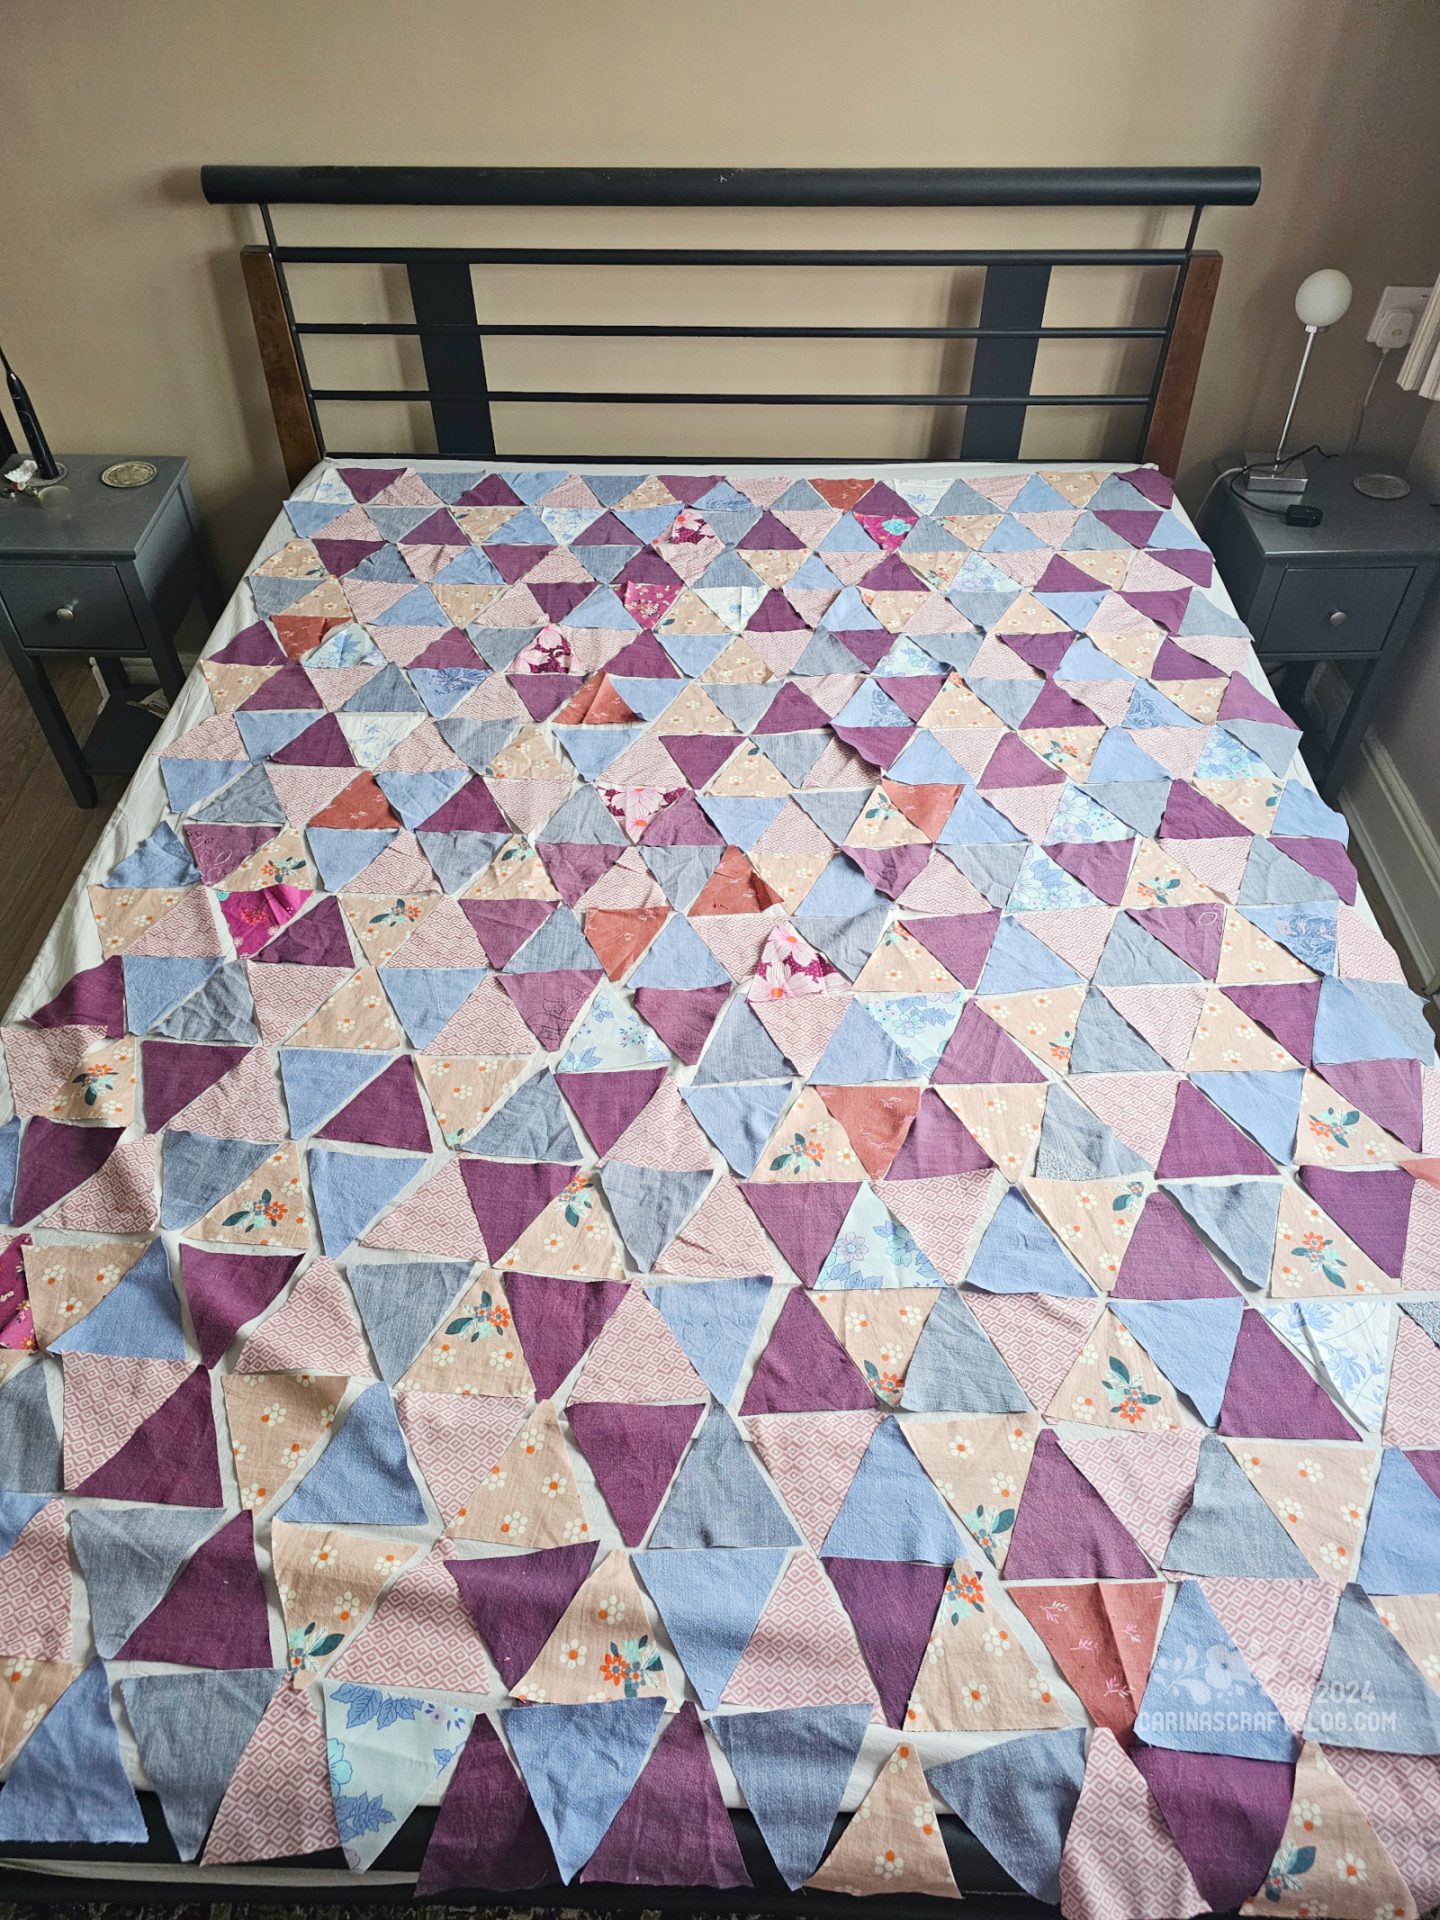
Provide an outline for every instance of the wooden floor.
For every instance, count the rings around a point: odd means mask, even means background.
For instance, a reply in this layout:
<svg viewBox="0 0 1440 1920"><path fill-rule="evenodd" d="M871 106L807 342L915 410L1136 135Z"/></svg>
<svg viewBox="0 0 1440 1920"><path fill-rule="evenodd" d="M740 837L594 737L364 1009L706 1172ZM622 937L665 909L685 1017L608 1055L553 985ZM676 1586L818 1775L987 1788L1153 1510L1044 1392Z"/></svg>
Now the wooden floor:
<svg viewBox="0 0 1440 1920"><path fill-rule="evenodd" d="M81 809L75 804L25 698L8 671L0 667L0 899L6 906L0 921L0 1011L7 1007L127 783L118 775L96 781L100 799L93 809ZM63 663L55 677L73 724L81 735L99 710L100 693L86 663Z"/></svg>

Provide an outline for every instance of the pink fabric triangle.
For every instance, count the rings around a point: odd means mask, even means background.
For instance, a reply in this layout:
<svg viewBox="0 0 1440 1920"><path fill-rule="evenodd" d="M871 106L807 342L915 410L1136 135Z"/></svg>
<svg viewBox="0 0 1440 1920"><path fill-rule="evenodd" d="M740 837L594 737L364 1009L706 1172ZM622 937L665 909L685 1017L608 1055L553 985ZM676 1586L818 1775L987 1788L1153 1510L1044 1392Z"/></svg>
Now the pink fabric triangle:
<svg viewBox="0 0 1440 1920"><path fill-rule="evenodd" d="M655 1263L655 1273L681 1277L744 1277L773 1271L773 1251L751 1210L745 1205L735 1181L723 1173L699 1207Z"/></svg>
<svg viewBox="0 0 1440 1920"><path fill-rule="evenodd" d="M762 1414L746 1417L745 1425L756 1450L812 1549L818 1552L840 1509L861 1460L883 1416L878 1410L861 1409L807 1414Z"/></svg>
<svg viewBox="0 0 1440 1920"><path fill-rule="evenodd" d="M1099 1728L1092 1734L1085 1775L1060 1863L1061 1907L1066 1920L1184 1920L1209 1908L1195 1883L1144 1780L1109 1729Z"/></svg>
<svg viewBox="0 0 1440 1920"><path fill-rule="evenodd" d="M630 1287L618 1309L600 1334L570 1395L572 1401L616 1401L643 1404L706 1400L708 1391L663 1318L639 1285Z"/></svg>
<svg viewBox="0 0 1440 1920"><path fill-rule="evenodd" d="M200 1864L219 1865L256 1860L272 1860L326 1850L339 1845L325 1739L318 1712L317 1689L280 1686L240 1758L220 1806Z"/></svg>
<svg viewBox="0 0 1440 1920"><path fill-rule="evenodd" d="M486 1258L486 1251L458 1160L447 1160L440 1171L397 1207L381 1215L363 1237L360 1244L371 1249L428 1253L451 1258Z"/></svg>
<svg viewBox="0 0 1440 1920"><path fill-rule="evenodd" d="M1113 1436L1068 1434L1059 1438L1063 1450L1110 1507L1150 1560L1159 1566L1175 1528L1190 1503L1203 1432L1196 1428L1165 1435L1129 1434L1117 1445Z"/></svg>
<svg viewBox="0 0 1440 1920"><path fill-rule="evenodd" d="M452 1578L445 1570L445 1562L453 1556L453 1544L443 1534L428 1554L401 1575L386 1592L373 1616L346 1648L330 1673L335 1680L372 1685L431 1688L446 1692L489 1694L499 1689Z"/></svg>
<svg viewBox="0 0 1440 1920"><path fill-rule="evenodd" d="M1081 1297L991 1294L976 1291L965 1295L966 1303L1005 1360L1035 1406L1048 1406L1072 1365L1099 1312L1099 1296Z"/></svg>
<svg viewBox="0 0 1440 1920"><path fill-rule="evenodd" d="M1200 1577L1200 1584L1222 1626L1235 1642L1258 1681L1292 1728L1299 1731L1304 1725L1325 1658L1340 1591L1326 1580Z"/></svg>
<svg viewBox="0 0 1440 1920"><path fill-rule="evenodd" d="M257 1373L299 1370L342 1376L373 1376L373 1368L357 1322L348 1289L335 1263L320 1255L301 1275L283 1306L264 1320L244 1344L235 1368L238 1373Z"/></svg>
<svg viewBox="0 0 1440 1920"><path fill-rule="evenodd" d="M73 1191L49 1216L46 1225L70 1231L130 1234L151 1231L158 1223L155 1140L149 1135L121 1143L98 1170Z"/></svg>
<svg viewBox="0 0 1440 1920"><path fill-rule="evenodd" d="M872 1721L883 1722L878 1696L850 1623L817 1559L798 1551L782 1575L721 1698L724 1705L768 1709L868 1701L873 1704Z"/></svg>
<svg viewBox="0 0 1440 1920"><path fill-rule="evenodd" d="M10 1658L69 1660L71 1652L71 1583L65 1512L59 1499L44 1504L24 1526L7 1555L0 1559L0 1618Z"/></svg>
<svg viewBox="0 0 1440 1920"><path fill-rule="evenodd" d="M288 1130L278 1103L274 1064L265 1047L249 1049L237 1063L205 1091L198 1095L175 1117L174 1125L218 1138L257 1138L263 1140L283 1140Z"/></svg>

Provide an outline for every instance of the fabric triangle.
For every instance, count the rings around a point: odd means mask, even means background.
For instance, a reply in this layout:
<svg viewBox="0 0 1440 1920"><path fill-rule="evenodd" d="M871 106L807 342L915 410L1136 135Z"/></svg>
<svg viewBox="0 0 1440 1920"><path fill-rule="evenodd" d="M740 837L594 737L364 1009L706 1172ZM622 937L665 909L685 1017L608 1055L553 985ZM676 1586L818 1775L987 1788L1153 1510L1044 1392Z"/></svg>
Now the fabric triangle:
<svg viewBox="0 0 1440 1920"><path fill-rule="evenodd" d="M635 1565L653 1598L690 1681L706 1709L716 1708L755 1630L786 1555L782 1548L647 1552L635 1555Z"/></svg>
<svg viewBox="0 0 1440 1920"><path fill-rule="evenodd" d="M645 1290L703 1381L718 1401L727 1402L734 1391L772 1287L770 1278L762 1276L730 1280L651 1285Z"/></svg>
<svg viewBox="0 0 1440 1920"><path fill-rule="evenodd" d="M1150 1669L1166 1582L1160 1581L1102 1582L1015 1586L1010 1594L1054 1658L1056 1664L1098 1726L1108 1727L1127 1747Z"/></svg>
<svg viewBox="0 0 1440 1920"><path fill-rule="evenodd" d="M1018 1512L1005 1565L1009 1579L1147 1578L1152 1570L1134 1541L1098 1493L1065 1455L1054 1433L1046 1429L1039 1434Z"/></svg>
<svg viewBox="0 0 1440 1920"><path fill-rule="evenodd" d="M824 1556L922 1562L947 1567L964 1554L961 1538L942 1499L904 1439L899 1423L892 1417L884 1421L873 1436L821 1550Z"/></svg>
<svg viewBox="0 0 1440 1920"><path fill-rule="evenodd" d="M539 1399L551 1398L589 1349L630 1292L623 1283L609 1280L583 1281L507 1271L505 1278L506 1292Z"/></svg>
<svg viewBox="0 0 1440 1920"><path fill-rule="evenodd" d="M696 1429L702 1409L700 1405L637 1405L626 1402L572 1401L566 1407L572 1435L590 1464L598 1486L627 1546L640 1544L670 1484L680 1457Z"/></svg>
<svg viewBox="0 0 1440 1920"><path fill-rule="evenodd" d="M905 1728L906 1711L926 1649L946 1578L945 1567L899 1561L834 1558L823 1562L847 1612L876 1683L887 1721L894 1727Z"/></svg>
<svg viewBox="0 0 1440 1920"><path fill-rule="evenodd" d="M534 1705L502 1710L501 1717L537 1811L549 1837L562 1882L568 1884L591 1857L641 1772L661 1717L663 1702L657 1698L606 1701L598 1705Z"/></svg>
<svg viewBox="0 0 1440 1920"><path fill-rule="evenodd" d="M376 1357L383 1379L393 1387L407 1371L445 1311L456 1298L472 1270L467 1263L455 1261L355 1262L349 1263L349 1278L368 1339Z"/></svg>
<svg viewBox="0 0 1440 1920"><path fill-rule="evenodd" d="M74 1488L76 1493L114 1500L127 1500L182 1507L220 1507L223 1495L219 1471L210 1373L198 1367L104 1465Z"/></svg>
<svg viewBox="0 0 1440 1920"><path fill-rule="evenodd" d="M124 1769L117 1730L111 1712L110 1683L104 1664L97 1658L73 1681L18 1753L0 1800L0 1840L72 1845L143 1844L148 1836L144 1816Z"/></svg>
<svg viewBox="0 0 1440 1920"><path fill-rule="evenodd" d="M1212 1910L1225 1913L1241 1906L1266 1879L1286 1825L1293 1791L1294 1769L1287 1763L1138 1745L1131 1751L1171 1834Z"/></svg>
<svg viewBox="0 0 1440 1920"><path fill-rule="evenodd" d="M1302 1439L1352 1440L1357 1436L1329 1396L1265 1323L1262 1315L1254 1310L1243 1313L1218 1423L1221 1434Z"/></svg>
<svg viewBox="0 0 1440 1920"><path fill-rule="evenodd" d="M793 1892L814 1872L829 1840L832 1823L854 1765L869 1716L866 1705L841 1705L766 1713L737 1713L710 1722L780 1873Z"/></svg>
<svg viewBox="0 0 1440 1920"><path fill-rule="evenodd" d="M1270 1700L1216 1616L1198 1582L1191 1580L1180 1583L1158 1647L1135 1722L1136 1734L1149 1745L1191 1752L1218 1753L1255 1760L1293 1761L1296 1743L1274 1702ZM1196 1674L1224 1675L1225 1712L1208 1717L1188 1711L1196 1705ZM1211 1690L1208 1678L1199 1683Z"/></svg>
<svg viewBox="0 0 1440 1920"><path fill-rule="evenodd" d="M200 1860L203 1867L323 1852L339 1845L324 1732L309 1691L282 1685L271 1698L229 1781Z"/></svg>
<svg viewBox="0 0 1440 1920"><path fill-rule="evenodd" d="M1313 1579L1312 1570L1221 1441L1211 1434L1202 1442L1191 1505L1175 1530L1162 1563L1167 1571L1264 1579Z"/></svg>
<svg viewBox="0 0 1440 1920"><path fill-rule="evenodd" d="M147 1778L160 1797L166 1823L181 1861L195 1860L243 1752L284 1676L274 1669L262 1668L235 1672L163 1674L121 1679L121 1692Z"/></svg>
<svg viewBox="0 0 1440 1920"><path fill-rule="evenodd" d="M1118 1911L1136 1920L1185 1920L1208 1909L1145 1781L1108 1729L1098 1728L1092 1737L1085 1775L1060 1864L1061 1905L1068 1920L1111 1920Z"/></svg>
<svg viewBox="0 0 1440 1920"><path fill-rule="evenodd" d="M271 1654L266 1593L255 1558L252 1514L244 1510L201 1543L158 1604L130 1634L119 1651L119 1658L236 1670L270 1666Z"/></svg>
<svg viewBox="0 0 1440 1920"><path fill-rule="evenodd" d="M203 1366L212 1368L221 1359L241 1325L258 1317L275 1299L298 1267L298 1256L222 1252L181 1243L180 1250L181 1278Z"/></svg>
<svg viewBox="0 0 1440 1920"><path fill-rule="evenodd" d="M1233 1292L1229 1299L1204 1299L1114 1302L1112 1310L1174 1385L1189 1397L1208 1426L1218 1421L1244 1305Z"/></svg>
<svg viewBox="0 0 1440 1920"><path fill-rule="evenodd" d="M1085 1731L1079 1727L1033 1733L1018 1739L1003 1740L928 1770L927 1778L938 1795L953 1809L1003 1868L1031 1897L1057 1907L1060 1899L1060 1861L1085 1773Z"/></svg>
<svg viewBox="0 0 1440 1920"><path fill-rule="evenodd" d="M558 1873L549 1841L524 1784L491 1722L484 1714L476 1716L440 1807L415 1890L419 1899L453 1887L482 1887L495 1892L517 1891L552 1883Z"/></svg>
<svg viewBox="0 0 1440 1920"><path fill-rule="evenodd" d="M685 1701L666 1728L641 1775L580 1875L581 1880L624 1884L729 1887L752 1885L711 1764L703 1727L693 1702Z"/></svg>
<svg viewBox="0 0 1440 1920"><path fill-rule="evenodd" d="M954 1900L960 1897L928 1790L920 1799L907 1771L912 1749L904 1742L881 1767L868 1794L818 1871L806 1885L825 1891L864 1895L881 1891L915 1893Z"/></svg>
<svg viewBox="0 0 1440 1920"><path fill-rule="evenodd" d="M1383 1451L1373 1493L1358 1576L1359 1583L1370 1593L1393 1594L1431 1593L1440 1589L1440 1498L1399 1448L1387 1447Z"/></svg>
<svg viewBox="0 0 1440 1920"><path fill-rule="evenodd" d="M858 1182L808 1182L797 1185L771 1185L743 1180L739 1188L762 1226L798 1277L808 1286L814 1285L858 1190Z"/></svg>
<svg viewBox="0 0 1440 1920"><path fill-rule="evenodd" d="M674 1483L651 1536L651 1548L760 1547L795 1544L798 1538L752 1458L742 1432L728 1412L719 1406L713 1406Z"/></svg>
<svg viewBox="0 0 1440 1920"><path fill-rule="evenodd" d="M409 1467L405 1443L387 1384L376 1382L365 1388L351 1405L337 1433L280 1511L279 1518L296 1525L425 1525L429 1515Z"/></svg>
<svg viewBox="0 0 1440 1920"><path fill-rule="evenodd" d="M445 1562L446 1572L454 1579L465 1607L508 1689L527 1671L590 1572L597 1549L592 1542L533 1553L474 1559L453 1558Z"/></svg>

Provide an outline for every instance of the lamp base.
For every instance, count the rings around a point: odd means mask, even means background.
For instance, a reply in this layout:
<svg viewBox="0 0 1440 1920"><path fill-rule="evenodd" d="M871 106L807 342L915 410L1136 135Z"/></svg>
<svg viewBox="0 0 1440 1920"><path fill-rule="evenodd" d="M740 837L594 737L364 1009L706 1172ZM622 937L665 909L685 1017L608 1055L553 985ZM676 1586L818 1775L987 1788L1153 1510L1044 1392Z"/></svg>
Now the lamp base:
<svg viewBox="0 0 1440 1920"><path fill-rule="evenodd" d="M1272 458L1246 455L1247 465L1236 480L1237 488L1243 493L1267 496L1281 496L1292 499L1302 496L1309 483L1309 473L1303 458L1293 457L1278 463Z"/></svg>

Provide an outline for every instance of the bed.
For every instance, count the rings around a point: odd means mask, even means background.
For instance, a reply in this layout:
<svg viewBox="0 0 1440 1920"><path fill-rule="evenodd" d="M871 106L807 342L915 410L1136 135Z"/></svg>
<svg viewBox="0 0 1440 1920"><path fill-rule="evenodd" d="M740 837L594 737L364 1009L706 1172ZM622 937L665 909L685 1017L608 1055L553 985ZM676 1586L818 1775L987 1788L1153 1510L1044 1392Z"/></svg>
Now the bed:
<svg viewBox="0 0 1440 1920"><path fill-rule="evenodd" d="M1183 247L1143 250L1174 276L1144 389L1123 391L1140 459L1020 459L1029 406L1096 401L1032 390L1051 256L989 253L958 458L902 464L554 460L499 455L466 258L408 257L415 320L422 347L437 459L329 453L304 343L268 207L288 200L482 199L476 176L218 169L212 196L264 201L267 241L245 264L292 491L0 1029L14 1113L2 1133L10 1226L0 1283L0 1853L27 1899L144 1885L147 1898L455 1896L611 1908L841 1910L858 1893L907 1913L963 1891L973 1910L1143 1920L1205 1911L1409 1916L1435 1902L1440 1570L1440 1112L1432 1042L1211 562L1171 488L1219 261L1194 251L1199 202L1254 198L1253 176L872 177L878 204L1141 200L1195 207ZM864 177L564 176L589 204L867 204ZM506 174L512 205L564 198L552 178Z"/></svg>

